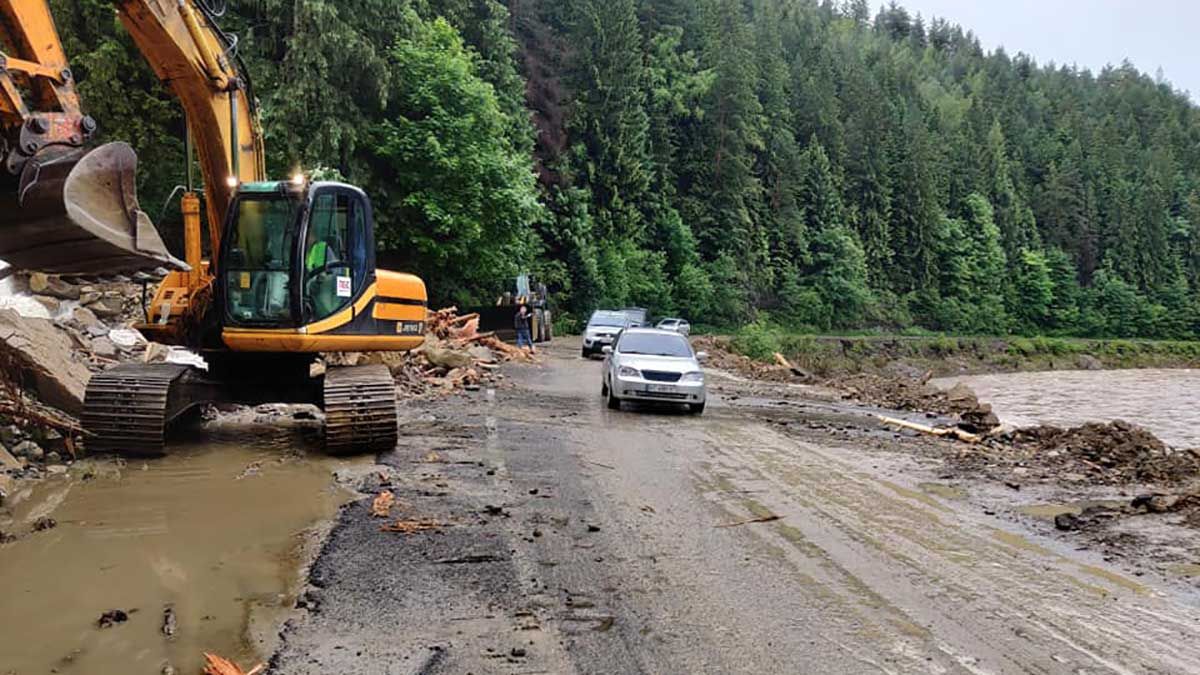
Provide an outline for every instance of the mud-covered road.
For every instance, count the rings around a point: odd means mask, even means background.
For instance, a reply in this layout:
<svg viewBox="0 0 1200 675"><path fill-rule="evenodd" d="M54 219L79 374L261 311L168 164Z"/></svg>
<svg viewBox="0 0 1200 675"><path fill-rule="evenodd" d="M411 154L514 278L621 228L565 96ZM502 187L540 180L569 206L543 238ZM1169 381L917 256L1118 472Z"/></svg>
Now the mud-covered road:
<svg viewBox="0 0 1200 675"><path fill-rule="evenodd" d="M446 673L1184 673L1200 670L1200 605L1187 589L1136 576L1062 540L1041 537L1013 520L918 486L920 470L886 449L890 436L852 428L851 414L828 407L730 396L714 401L702 419L667 411L607 411L599 395L599 362L580 361L573 343L555 345L539 367L512 368L514 386L406 409L401 446L359 479L367 495L390 489L397 497L389 519L371 517L369 496L346 507L311 571L301 611L285 628L269 672L283 675ZM397 519L434 528L409 534L380 530Z"/></svg>

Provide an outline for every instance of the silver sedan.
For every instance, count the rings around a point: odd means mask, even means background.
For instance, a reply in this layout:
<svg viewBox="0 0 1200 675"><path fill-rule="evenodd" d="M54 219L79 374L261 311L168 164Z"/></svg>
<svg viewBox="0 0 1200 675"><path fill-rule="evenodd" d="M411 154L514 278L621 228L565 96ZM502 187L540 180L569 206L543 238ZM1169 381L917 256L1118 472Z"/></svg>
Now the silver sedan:
<svg viewBox="0 0 1200 675"><path fill-rule="evenodd" d="M695 353L686 338L677 332L655 329L630 328L622 331L613 346L602 348L606 356L603 371L602 392L610 409L619 409L623 400L683 404L694 414L703 413L706 403L705 377L699 362L708 356L703 352Z"/></svg>

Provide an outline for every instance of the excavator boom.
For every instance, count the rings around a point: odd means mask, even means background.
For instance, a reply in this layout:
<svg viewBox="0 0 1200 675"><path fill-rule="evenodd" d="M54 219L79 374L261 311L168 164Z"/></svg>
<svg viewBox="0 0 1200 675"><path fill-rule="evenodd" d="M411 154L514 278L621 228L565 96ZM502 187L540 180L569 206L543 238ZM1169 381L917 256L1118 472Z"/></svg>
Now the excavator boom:
<svg viewBox="0 0 1200 675"><path fill-rule="evenodd" d="M171 256L149 218L138 207L135 177L137 158L128 144L115 143L88 150L97 123L83 113L69 66L46 0L0 0L0 259L18 268L66 274L125 271L163 266L186 270L199 264L198 246L186 263ZM219 251L221 224L238 184L265 178L262 136L249 86L231 59L232 42L219 30L204 0L113 0L121 20L152 68L181 101L200 162L205 187L211 251ZM198 221L184 227L198 227Z"/></svg>

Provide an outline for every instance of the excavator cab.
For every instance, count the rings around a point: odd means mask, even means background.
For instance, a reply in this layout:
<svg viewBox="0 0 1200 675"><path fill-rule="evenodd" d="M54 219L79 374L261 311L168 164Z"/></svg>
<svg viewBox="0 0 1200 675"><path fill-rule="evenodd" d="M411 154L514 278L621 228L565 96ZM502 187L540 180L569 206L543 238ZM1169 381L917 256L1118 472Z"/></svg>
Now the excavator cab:
<svg viewBox="0 0 1200 675"><path fill-rule="evenodd" d="M225 299L224 326L240 328L293 328L311 325L333 317L365 292L375 279L371 205L365 194L357 188L336 182L299 185L290 181L247 184L240 189L230 210L218 272Z"/></svg>
<svg viewBox="0 0 1200 675"><path fill-rule="evenodd" d="M248 183L240 186L229 208L215 271L218 305L211 314L219 322L221 348L244 352L309 353L336 351L399 351L418 347L423 339L427 295L424 282L416 276L376 269L373 211L367 195L357 187L337 182L279 182Z"/></svg>
<svg viewBox="0 0 1200 675"><path fill-rule="evenodd" d="M230 218L225 239L227 249L221 257L220 273L226 292L225 323L239 326L262 327L289 327L298 324L292 298L295 253L299 217L303 209L300 195L283 190L269 191L245 191L238 196L230 210Z"/></svg>

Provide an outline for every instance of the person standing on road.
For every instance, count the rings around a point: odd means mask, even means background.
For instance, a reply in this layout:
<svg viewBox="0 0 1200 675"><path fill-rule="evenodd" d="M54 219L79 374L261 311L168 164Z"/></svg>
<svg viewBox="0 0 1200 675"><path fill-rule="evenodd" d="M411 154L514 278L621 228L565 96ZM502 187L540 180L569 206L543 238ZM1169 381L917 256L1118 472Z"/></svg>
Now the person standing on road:
<svg viewBox="0 0 1200 675"><path fill-rule="evenodd" d="M531 353L535 352L531 336L531 321L532 317L527 305L523 302L518 305L518 309L514 318L514 325L517 335L517 348L528 347Z"/></svg>

